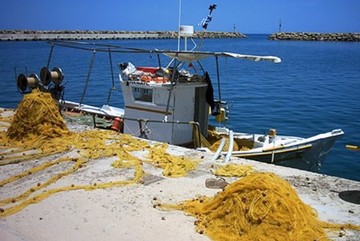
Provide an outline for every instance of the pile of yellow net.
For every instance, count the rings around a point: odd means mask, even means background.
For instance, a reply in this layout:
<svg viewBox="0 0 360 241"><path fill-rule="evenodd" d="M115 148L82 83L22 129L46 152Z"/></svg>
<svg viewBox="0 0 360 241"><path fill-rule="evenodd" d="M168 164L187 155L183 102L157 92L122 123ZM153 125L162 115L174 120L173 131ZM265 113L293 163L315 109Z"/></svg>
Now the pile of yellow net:
<svg viewBox="0 0 360 241"><path fill-rule="evenodd" d="M11 139L15 140L30 139L30 138L37 139L41 138L42 139L58 137L68 133L67 127L59 111L54 99L52 98L50 93L45 93L35 89L31 94L25 95L18 107L12 123L7 132L7 136Z"/></svg>
<svg viewBox="0 0 360 241"><path fill-rule="evenodd" d="M219 240L223 241L232 240L285 240L328 240L324 228L348 228L360 230L360 226L350 225L339 225L331 224L319 221L316 214L312 208L302 202L295 191L288 182L273 174L269 173L253 173L227 186L224 191L219 193L213 197L199 197L195 199L183 202L178 205L166 204L159 205L164 209L176 209L181 210L196 217L195 225L198 232L206 234L213 240Z"/></svg>

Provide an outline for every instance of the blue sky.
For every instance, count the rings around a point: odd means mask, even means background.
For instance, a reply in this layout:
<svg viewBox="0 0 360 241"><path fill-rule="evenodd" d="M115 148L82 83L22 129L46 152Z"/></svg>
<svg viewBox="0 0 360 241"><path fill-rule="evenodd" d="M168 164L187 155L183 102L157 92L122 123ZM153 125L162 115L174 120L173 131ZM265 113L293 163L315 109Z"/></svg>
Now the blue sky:
<svg viewBox="0 0 360 241"><path fill-rule="evenodd" d="M58 1L44 0L3 0L0 5L0 29L62 30L140 30L173 30L177 30L178 24L178 18L179 0L138 0L134 1L116 0L62 0ZM281 18L283 31L306 32L360 32L360 0L210 0L181 0L182 9L181 22L185 25L194 25L196 30L202 29L197 25L208 13L209 4L217 4L217 8L213 14L213 19L209 26L207 31L232 31L235 25L238 32L245 33L272 33L278 31L279 22Z"/></svg>

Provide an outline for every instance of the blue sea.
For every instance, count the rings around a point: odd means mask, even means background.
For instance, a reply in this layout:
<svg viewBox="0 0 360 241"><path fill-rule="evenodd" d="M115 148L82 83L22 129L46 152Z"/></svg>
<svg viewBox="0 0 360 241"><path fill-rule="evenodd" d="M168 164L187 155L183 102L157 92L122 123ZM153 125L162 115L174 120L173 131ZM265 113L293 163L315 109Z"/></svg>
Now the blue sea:
<svg viewBox="0 0 360 241"><path fill-rule="evenodd" d="M282 62L278 64L267 62L256 62L228 58L219 60L220 68L221 97L230 103L230 119L227 126L237 131L252 133L266 133L269 128L275 128L279 134L306 137L340 128L344 130L345 135L337 141L320 169L321 173L360 181L360 152L346 150L345 144L360 145L360 43L334 42L268 41L266 35L249 35L244 39L205 39L202 44L202 50L231 52L260 55L273 55L281 58ZM79 102L82 95L87 77L90 72L89 83L83 103L100 106L107 103L109 90L115 87L108 104L121 107L123 103L118 78L118 68L115 64L130 61L136 65L157 65L158 57L154 54L112 54L114 78L112 78L108 54L97 52L96 53L55 47L49 65L52 69L55 65L63 70L65 77L65 99ZM50 45L42 41L0 42L0 107L15 108L22 98L16 87L16 75L22 73L30 74L34 73L39 74L41 67L46 66L49 60ZM97 42L101 43L148 49L177 49L177 40L103 40ZM219 97L216 79L215 59L204 60L203 65L209 72L215 89L215 98ZM94 64L90 74L91 59L95 54ZM162 57L162 64L166 65L168 59ZM189 49L193 45L189 42Z"/></svg>

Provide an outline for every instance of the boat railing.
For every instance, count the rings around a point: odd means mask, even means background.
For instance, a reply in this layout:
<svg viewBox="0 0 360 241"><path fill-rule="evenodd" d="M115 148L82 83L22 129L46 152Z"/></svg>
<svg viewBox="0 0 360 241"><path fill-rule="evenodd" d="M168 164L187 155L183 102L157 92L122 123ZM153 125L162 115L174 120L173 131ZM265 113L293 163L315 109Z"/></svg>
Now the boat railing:
<svg viewBox="0 0 360 241"><path fill-rule="evenodd" d="M191 121L187 122L181 121L159 120L148 119L140 118L135 118L121 117L121 119L125 120L134 121L138 122L139 126L140 135L139 137L146 139L147 139L146 130L146 124L149 123L155 123L170 124L187 125L191 125L194 127L196 138L193 139L199 141L194 141L194 147L197 148L201 147L201 141L200 124L199 122Z"/></svg>

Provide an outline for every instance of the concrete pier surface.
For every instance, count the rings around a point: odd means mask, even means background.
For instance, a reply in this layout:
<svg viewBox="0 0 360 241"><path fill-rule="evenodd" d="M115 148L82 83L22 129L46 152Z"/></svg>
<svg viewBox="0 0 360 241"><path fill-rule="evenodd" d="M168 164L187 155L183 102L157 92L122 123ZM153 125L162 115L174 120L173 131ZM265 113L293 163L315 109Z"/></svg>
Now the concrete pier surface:
<svg viewBox="0 0 360 241"><path fill-rule="evenodd" d="M210 240L206 235L195 231L195 218L187 215L180 211L165 211L154 208L154 200L166 203L176 203L193 198L199 195L213 196L222 189L206 188L206 179L217 178L212 172L214 165L224 165L223 160L212 161L213 154L174 146L169 146L168 152L175 155L201 160L197 168L184 177L172 178L164 176L160 168L144 163L143 168L147 174L142 183L87 191L83 190L72 190L61 192L51 195L43 200L29 205L20 211L4 217L0 217L0 240L15 241L25 240L30 241L50 240L54 241L79 240L105 240L109 241L116 240L172 240L176 241L191 240L197 241ZM359 196L354 200L346 201L340 197L344 191L355 190L360 191L360 182L284 167L244 159L232 158L231 163L251 166L255 172L272 172L289 182L296 191L302 201L317 211L319 220L340 224L349 223L355 225L360 225L360 211ZM65 176L52 184L51 188L67 186L81 182L100 183L106 180L114 180L133 176L133 170L115 171L111 164L113 158L99 158L89 162L83 167L71 175ZM37 183L42 183L62 171L61 166L55 166L54 169L31 175L0 187L0 193L1 199L16 196L20 191ZM58 158L69 157L77 158L79 154L76 150L72 151L7 165L0 165L0 181L42 164ZM328 232L329 240L360 240L360 231L346 230ZM3 120L14 114L13 110L0 109L0 131L5 131L9 125ZM238 177L226 177L222 179L229 183L236 181ZM6 155L10 150L0 149L0 155ZM72 127L80 130L82 126ZM141 156L141 152L133 154Z"/></svg>
<svg viewBox="0 0 360 241"><path fill-rule="evenodd" d="M30 41L53 40L106 40L129 39L170 39L177 38L178 36L177 32L173 31L90 31L80 30L48 31L26 30L0 30L0 41ZM203 36L206 38L242 38L247 37L241 33L235 32L195 32L193 37L196 38Z"/></svg>

